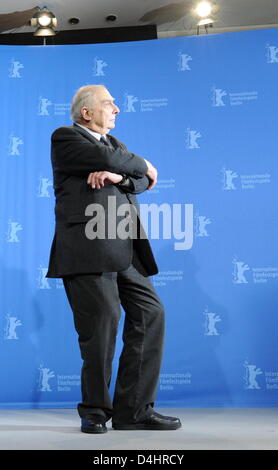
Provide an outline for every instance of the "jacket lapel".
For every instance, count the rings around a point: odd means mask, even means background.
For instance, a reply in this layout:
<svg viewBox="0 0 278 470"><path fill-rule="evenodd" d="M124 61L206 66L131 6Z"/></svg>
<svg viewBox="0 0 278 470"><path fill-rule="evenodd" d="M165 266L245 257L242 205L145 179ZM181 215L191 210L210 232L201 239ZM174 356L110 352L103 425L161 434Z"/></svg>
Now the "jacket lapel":
<svg viewBox="0 0 278 470"><path fill-rule="evenodd" d="M94 143L96 143L96 142L100 144L100 142L92 135L84 129L79 126L78 125L74 123L73 126L73 128L79 132L82 135L89 140Z"/></svg>
<svg viewBox="0 0 278 470"><path fill-rule="evenodd" d="M103 145L103 144L99 142L96 138L84 129L74 123L73 126L75 130L76 130L82 135L92 142L95 143L97 142L98 144ZM113 136L109 134L106 135L108 141L113 148L116 149L118 148L125 149L123 145Z"/></svg>

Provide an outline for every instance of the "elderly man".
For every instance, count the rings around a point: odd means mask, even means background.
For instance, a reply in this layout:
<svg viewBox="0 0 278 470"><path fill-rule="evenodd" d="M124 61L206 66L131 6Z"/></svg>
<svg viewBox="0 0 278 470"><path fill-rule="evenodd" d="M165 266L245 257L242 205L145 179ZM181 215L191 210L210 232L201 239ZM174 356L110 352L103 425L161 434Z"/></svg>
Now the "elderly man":
<svg viewBox="0 0 278 470"><path fill-rule="evenodd" d="M78 404L78 411L81 418L81 431L89 433L103 433L107 431L106 423L111 417L113 429L173 430L181 426L180 419L160 415L153 410L155 393L159 375L163 345L164 325L164 314L163 307L148 276L158 273L155 260L136 211L136 194L152 188L157 182L157 172L150 162L128 151L122 143L107 133L115 126L115 119L119 111L109 91L103 85L90 85L79 89L73 99L71 113L75 125L57 129L52 136L52 161L56 202L56 230L52 246L47 277L62 277L68 299L73 312L83 362L82 373L82 402ZM123 347L120 358L113 403L110 398L109 389L118 323L121 315L121 304L125 312ZM124 222L132 220L136 229L124 236L123 230L112 230L108 223L119 218L120 207L133 207L133 215Z"/></svg>

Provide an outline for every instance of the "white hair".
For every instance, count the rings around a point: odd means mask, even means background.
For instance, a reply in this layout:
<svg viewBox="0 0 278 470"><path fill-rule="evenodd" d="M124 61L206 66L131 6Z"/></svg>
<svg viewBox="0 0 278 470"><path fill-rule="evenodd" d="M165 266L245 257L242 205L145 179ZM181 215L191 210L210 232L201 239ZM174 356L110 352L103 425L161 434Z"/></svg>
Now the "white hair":
<svg viewBox="0 0 278 470"><path fill-rule="evenodd" d="M80 121L81 117L82 117L80 112L81 108L85 106L89 108L93 108L95 97L94 95L96 90L100 87L105 88L105 86L103 85L88 85L82 87L78 89L73 98L71 106L71 119L75 122L76 122Z"/></svg>

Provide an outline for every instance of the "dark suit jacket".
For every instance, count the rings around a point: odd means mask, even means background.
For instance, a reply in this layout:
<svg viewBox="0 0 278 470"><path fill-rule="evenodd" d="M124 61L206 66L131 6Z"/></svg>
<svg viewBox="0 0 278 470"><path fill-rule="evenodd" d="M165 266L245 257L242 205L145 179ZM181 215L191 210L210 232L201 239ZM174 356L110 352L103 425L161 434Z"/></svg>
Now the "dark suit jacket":
<svg viewBox="0 0 278 470"><path fill-rule="evenodd" d="M52 245L47 276L56 278L68 275L102 272L116 272L128 268L132 261L134 247L139 256L147 275L152 275L158 272L149 242L146 238L134 240L130 238L122 239L118 237L114 239L101 238L89 239L85 233L85 227L93 215L86 216L85 212L88 205L93 204L100 204L103 208L108 223L108 196L115 196L116 210L122 204L137 204L136 195L147 189L149 181L146 175L147 166L143 158L127 151L126 147L114 137L108 136L112 148L104 145L79 126L74 126L58 128L52 135L52 149L51 154L56 202L55 208L56 224L55 233ZM129 189L110 184L100 189L93 189L87 183L87 178L90 172L106 170L115 173L128 175L132 184Z"/></svg>

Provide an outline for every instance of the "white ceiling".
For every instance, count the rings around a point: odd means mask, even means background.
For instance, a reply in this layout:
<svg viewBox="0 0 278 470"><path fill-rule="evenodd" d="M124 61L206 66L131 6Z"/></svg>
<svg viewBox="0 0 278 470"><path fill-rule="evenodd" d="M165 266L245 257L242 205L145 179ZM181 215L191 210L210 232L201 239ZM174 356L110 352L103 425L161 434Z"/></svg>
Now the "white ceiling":
<svg viewBox="0 0 278 470"><path fill-rule="evenodd" d="M124 26L135 26L147 24L157 24L158 33L159 37L188 34L196 34L197 28L197 20L192 13L192 8L199 0L177 0L173 1L169 0L46 0L46 3L38 3L39 7L47 6L56 16L58 20L58 30L97 28ZM278 0L213 0L218 8L214 15L217 20L210 32L233 31L252 28L278 26ZM9 13L20 10L25 10L36 6L35 0L0 0L0 13ZM72 26L67 21L73 17L77 17L81 20L78 25ZM105 20L108 14L117 14L117 20L112 23ZM33 31L31 27L22 27L15 32L22 32ZM145 21L140 20L143 16L147 17ZM160 8L159 12L152 11Z"/></svg>

